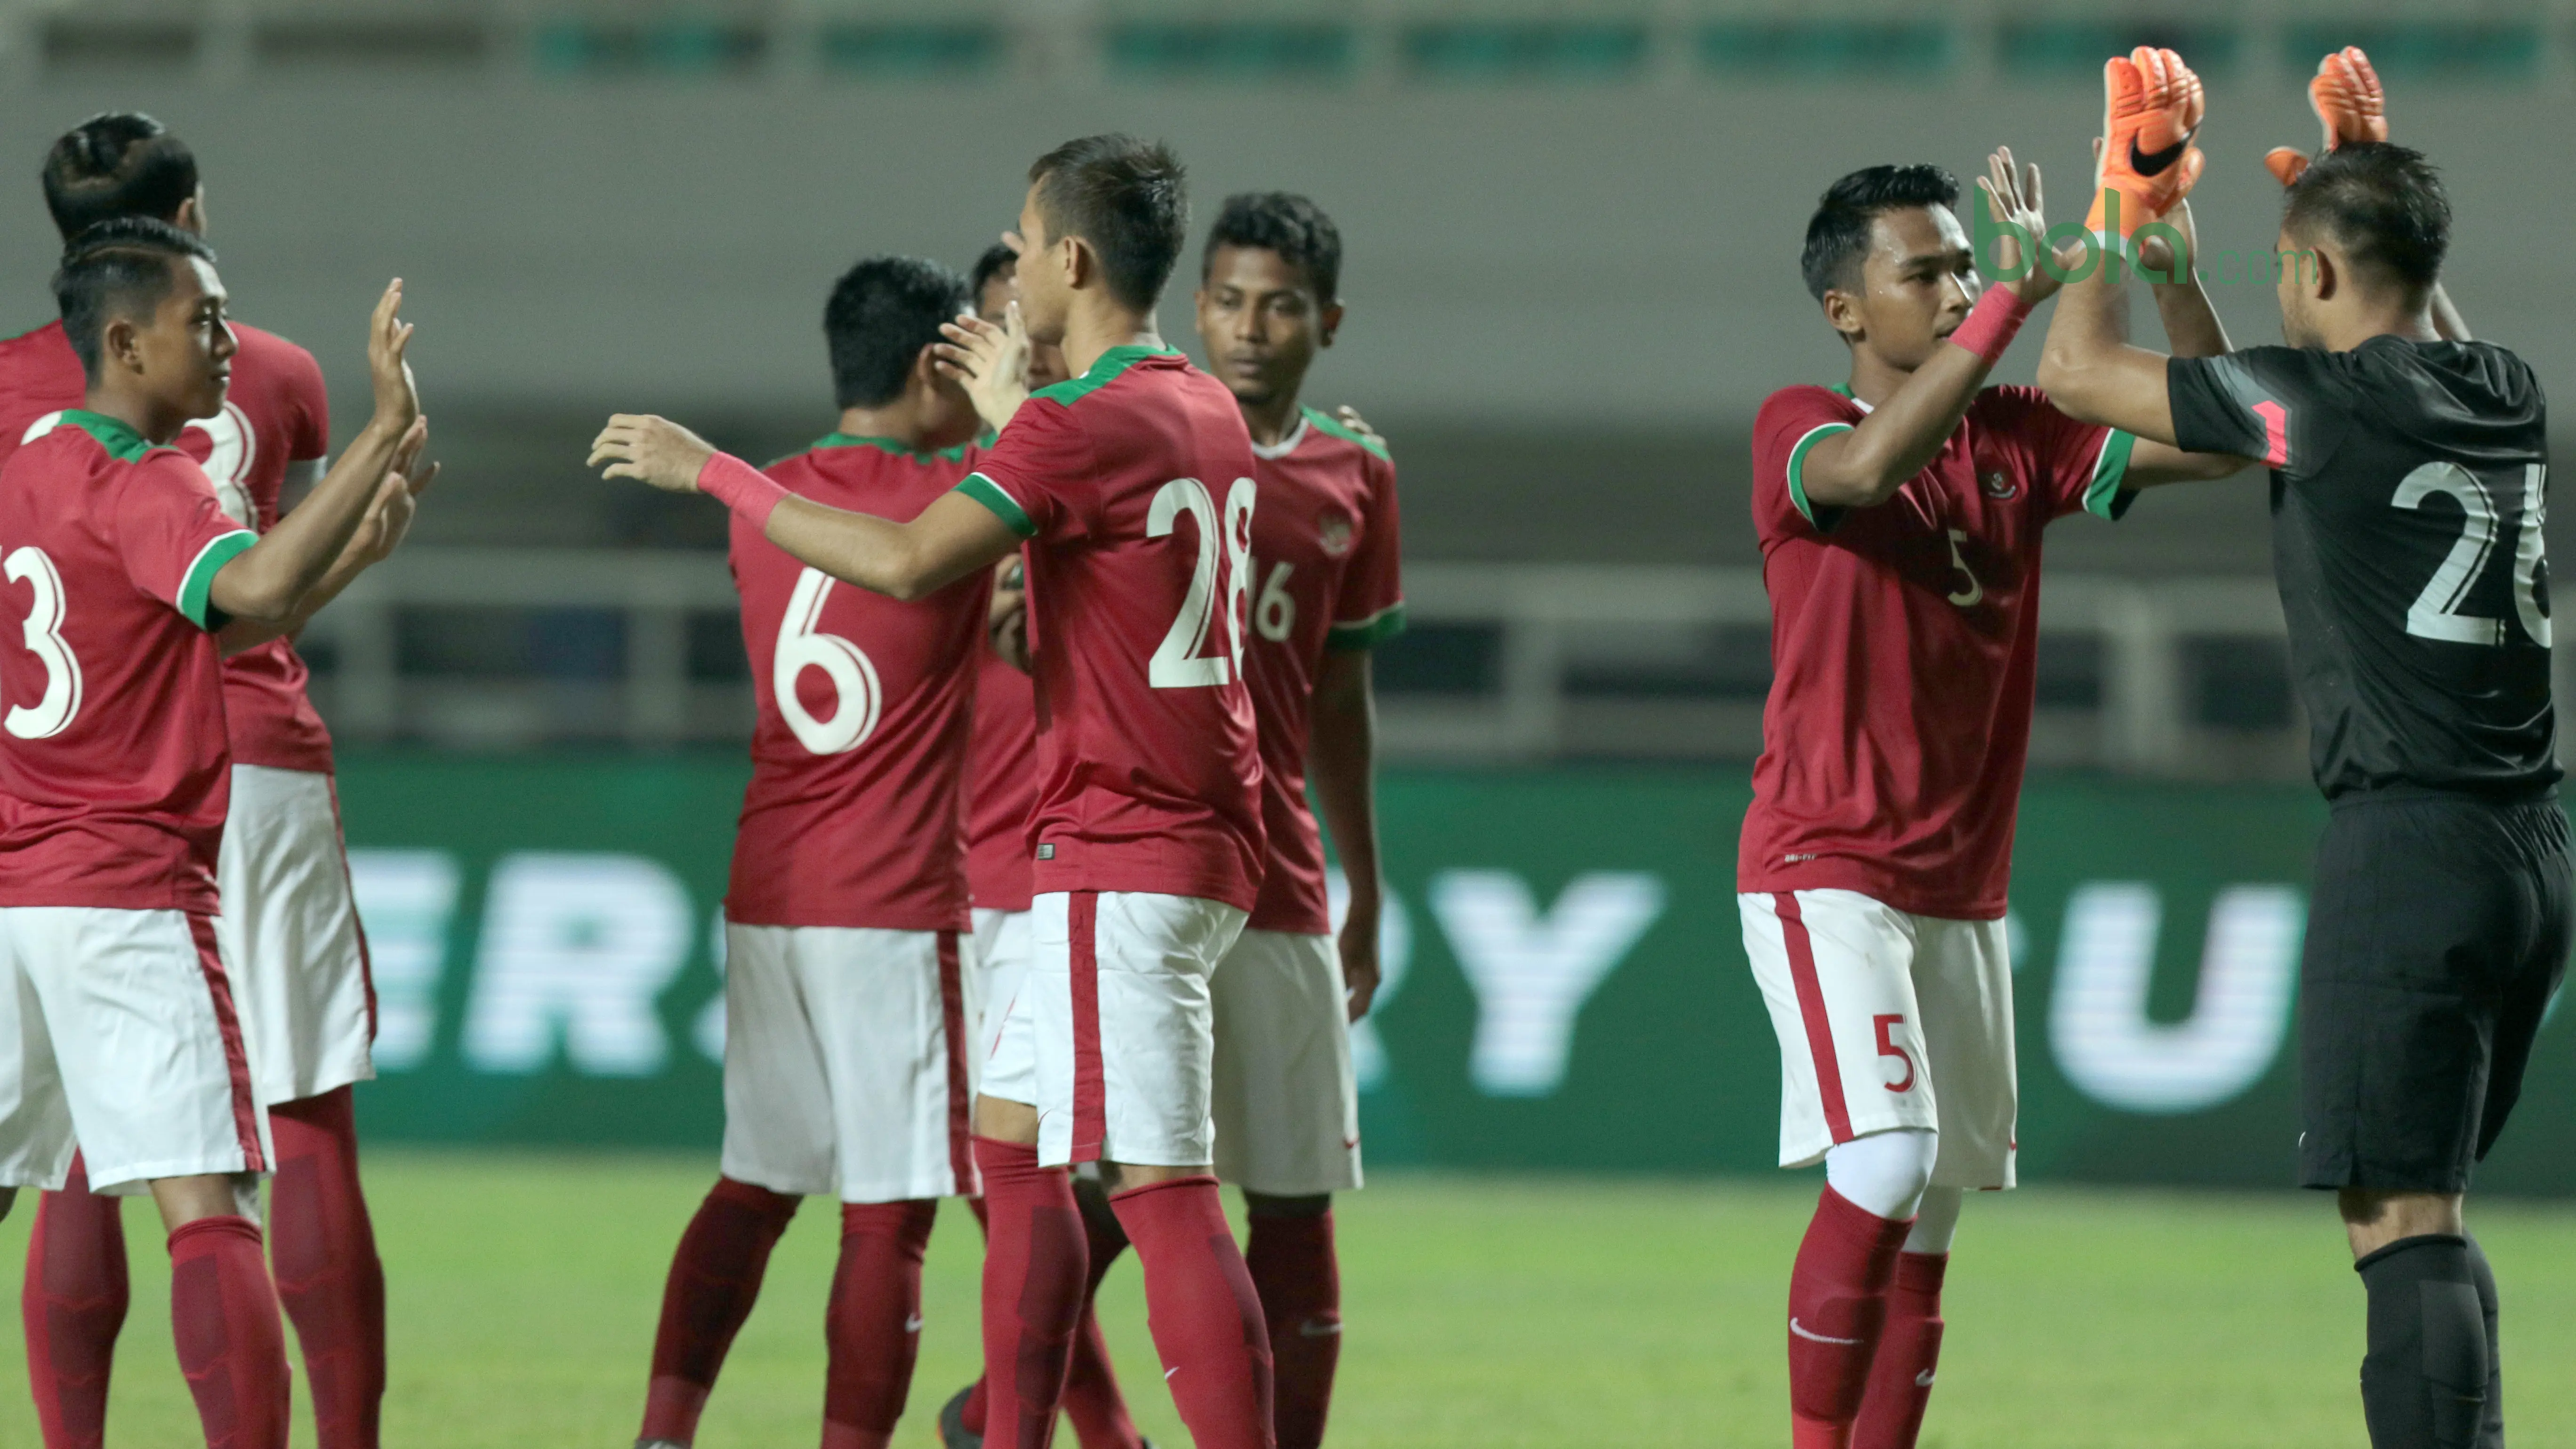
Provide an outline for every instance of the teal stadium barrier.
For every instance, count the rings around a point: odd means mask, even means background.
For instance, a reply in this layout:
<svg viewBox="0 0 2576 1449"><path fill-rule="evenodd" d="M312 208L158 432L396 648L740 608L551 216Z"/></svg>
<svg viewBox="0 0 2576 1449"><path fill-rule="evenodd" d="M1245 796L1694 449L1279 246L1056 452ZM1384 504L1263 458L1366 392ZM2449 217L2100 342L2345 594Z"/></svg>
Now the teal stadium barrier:
<svg viewBox="0 0 2576 1449"><path fill-rule="evenodd" d="M1740 946L1733 895L1734 841L1749 789L1740 770L1608 769L1390 773L1381 793L1394 904L1386 925L1387 989L1356 1043L1365 1082L1363 1130L1374 1165L1686 1173L1767 1171L1776 1151L1777 1052ZM730 756L475 758L363 752L343 761L343 807L380 990L379 1079L359 1097L374 1140L704 1148L720 1133L720 902L745 764ZM2324 810L2304 787L2209 787L2040 777L2026 791L2018 836L2012 929L2023 1097L2020 1142L2023 1179L2279 1187L2290 1182L2295 1129L2292 1015L2311 846ZM2514 1129L2480 1177L2485 1190L2576 1193L2576 1034L2560 1012L2544 1032Z"/></svg>

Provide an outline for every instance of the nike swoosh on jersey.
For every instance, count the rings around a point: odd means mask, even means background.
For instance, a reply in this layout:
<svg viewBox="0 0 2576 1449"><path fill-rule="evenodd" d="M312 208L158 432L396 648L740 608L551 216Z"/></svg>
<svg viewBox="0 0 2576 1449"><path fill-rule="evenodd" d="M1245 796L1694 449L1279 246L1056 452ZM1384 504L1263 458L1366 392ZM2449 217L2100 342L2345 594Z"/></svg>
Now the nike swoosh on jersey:
<svg viewBox="0 0 2576 1449"><path fill-rule="evenodd" d="M1863 1341L1858 1338L1842 1338L1823 1335L1807 1330L1793 1317L1789 1326L1793 1335L1816 1342L1847 1346L1857 1346Z"/></svg>

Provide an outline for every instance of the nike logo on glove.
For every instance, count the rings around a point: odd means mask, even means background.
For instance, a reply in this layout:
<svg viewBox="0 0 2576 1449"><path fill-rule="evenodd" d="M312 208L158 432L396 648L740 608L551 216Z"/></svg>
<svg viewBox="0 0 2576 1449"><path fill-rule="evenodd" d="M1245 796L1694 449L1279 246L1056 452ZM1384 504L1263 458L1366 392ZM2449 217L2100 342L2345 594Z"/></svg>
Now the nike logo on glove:
<svg viewBox="0 0 2576 1449"><path fill-rule="evenodd" d="M2191 137L2186 137L2166 149L2153 153L2142 153L2133 134L2129 143L2129 158L2131 169L2140 176L2153 176L2173 165L2189 146Z"/></svg>
<svg viewBox="0 0 2576 1449"><path fill-rule="evenodd" d="M1863 1341L1858 1338L1842 1338L1823 1335L1807 1330L1793 1317L1789 1326L1791 1333L1795 1336L1822 1343L1847 1346L1857 1346Z"/></svg>

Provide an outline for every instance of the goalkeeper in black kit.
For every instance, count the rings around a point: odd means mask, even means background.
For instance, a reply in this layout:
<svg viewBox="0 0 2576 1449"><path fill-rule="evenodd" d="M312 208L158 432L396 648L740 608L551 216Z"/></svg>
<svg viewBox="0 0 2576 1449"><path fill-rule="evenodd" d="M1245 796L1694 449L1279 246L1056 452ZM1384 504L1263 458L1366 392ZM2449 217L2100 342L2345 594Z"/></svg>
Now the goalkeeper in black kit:
<svg viewBox="0 0 2576 1449"><path fill-rule="evenodd" d="M2066 286L2048 338L2039 381L2063 412L2195 451L2233 453L2269 464L2277 569L2298 692L2312 726L2314 776L2333 808L2318 854L2300 994L2301 1183L2335 1191L2369 1305L2361 1397L2374 1449L2502 1449L2496 1281L2462 1217L2469 1177L2502 1130L2570 947L2569 825L2557 799L2545 561L2545 405L2533 371L2506 348L2470 339L2439 284L2452 216L2436 171L2420 153L2389 143L2377 82L2358 49L2328 56L2312 89L2328 148L2312 161L2277 151L2267 162L2286 185L2279 292L2287 344L2171 360L2127 344L2123 294L2103 275Z"/></svg>

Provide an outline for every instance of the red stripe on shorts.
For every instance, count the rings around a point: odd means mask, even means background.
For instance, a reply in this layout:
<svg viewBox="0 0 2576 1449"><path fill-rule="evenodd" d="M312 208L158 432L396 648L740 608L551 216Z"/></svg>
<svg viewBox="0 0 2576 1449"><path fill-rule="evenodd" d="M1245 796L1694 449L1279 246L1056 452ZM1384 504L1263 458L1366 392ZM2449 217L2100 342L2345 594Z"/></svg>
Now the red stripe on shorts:
<svg viewBox="0 0 2576 1449"><path fill-rule="evenodd" d="M244 1043L227 974L220 956L213 917L189 911L185 916L198 955L201 974L206 983L223 1044L237 1136L247 1172L263 1172L268 1170L260 1139L258 1107L251 1084Z"/></svg>
<svg viewBox="0 0 2576 1449"><path fill-rule="evenodd" d="M937 956L949 1106L948 1115L949 1146L956 1192L961 1195L981 1196L971 1146L971 1103L966 1056L968 1045L964 1017L963 983L957 931L944 929L937 935Z"/></svg>
<svg viewBox="0 0 2576 1449"><path fill-rule="evenodd" d="M1794 893L1782 892L1774 895L1793 983L1809 1045L1827 1125L1835 1144L1853 1140L1834 1044L1813 953L1811 939Z"/></svg>
<svg viewBox="0 0 2576 1449"><path fill-rule="evenodd" d="M1100 1020L1097 948L1097 892L1077 891L1068 895L1069 965L1073 1060L1071 1162L1100 1161L1105 1135L1105 1091Z"/></svg>
<svg viewBox="0 0 2576 1449"><path fill-rule="evenodd" d="M372 1050L379 1033L379 1004L372 972L371 954L362 919L358 916L354 903L354 882L348 861L344 829L336 789L336 777L325 776L334 820L335 848L343 873L344 889L351 904L351 922L359 953L367 1016L367 1041Z"/></svg>

